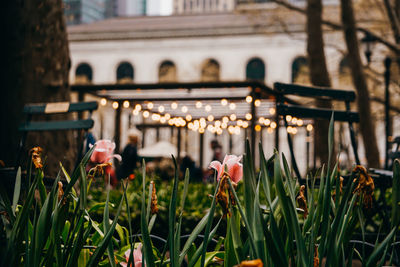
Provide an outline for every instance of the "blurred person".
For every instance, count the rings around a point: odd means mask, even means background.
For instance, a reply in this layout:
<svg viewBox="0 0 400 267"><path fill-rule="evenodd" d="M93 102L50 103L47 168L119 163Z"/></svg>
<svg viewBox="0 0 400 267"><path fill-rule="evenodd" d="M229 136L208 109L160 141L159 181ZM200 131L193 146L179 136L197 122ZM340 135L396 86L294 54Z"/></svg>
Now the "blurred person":
<svg viewBox="0 0 400 267"><path fill-rule="evenodd" d="M133 132L130 132L128 136L128 143L125 147L122 154L122 162L119 168L118 167L117 175L118 179L123 179L133 174L135 169L136 169L139 161L137 150L138 141L139 139L137 134Z"/></svg>
<svg viewBox="0 0 400 267"><path fill-rule="evenodd" d="M212 162L213 161L219 161L221 162L223 160L222 155L222 147L218 140L215 139L211 141L210 146L213 152Z"/></svg>
<svg viewBox="0 0 400 267"><path fill-rule="evenodd" d="M196 166L195 163L189 155L187 155L182 158L182 161L180 165L181 174L183 175L183 179L187 168L189 171L190 180L193 182L201 182L202 180L202 173L201 169Z"/></svg>

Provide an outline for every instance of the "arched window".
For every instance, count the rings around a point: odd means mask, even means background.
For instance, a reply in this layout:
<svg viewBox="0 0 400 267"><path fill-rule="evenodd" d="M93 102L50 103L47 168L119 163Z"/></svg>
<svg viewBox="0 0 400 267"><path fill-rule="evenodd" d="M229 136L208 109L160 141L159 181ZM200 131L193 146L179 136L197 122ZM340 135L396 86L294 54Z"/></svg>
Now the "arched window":
<svg viewBox="0 0 400 267"><path fill-rule="evenodd" d="M81 84L90 83L92 80L93 74L91 66L87 63L80 63L76 69L75 74L75 83L77 84Z"/></svg>
<svg viewBox="0 0 400 267"><path fill-rule="evenodd" d="M133 82L134 76L134 71L133 67L130 63L126 62L123 62L119 64L119 65L116 72L116 78L118 83L129 83Z"/></svg>
<svg viewBox="0 0 400 267"><path fill-rule="evenodd" d="M292 81L293 83L306 84L310 84L310 73L307 59L305 57L301 56L295 59L292 64Z"/></svg>
<svg viewBox="0 0 400 267"><path fill-rule="evenodd" d="M265 65L263 61L259 58L253 58L247 63L246 70L246 79L249 80L256 80L261 81L263 82L265 78Z"/></svg>
<svg viewBox="0 0 400 267"><path fill-rule="evenodd" d="M209 59L205 61L202 67L201 74L201 81L206 82L208 82L219 81L220 77L220 66L218 62L216 60L212 59Z"/></svg>
<svg viewBox="0 0 400 267"><path fill-rule="evenodd" d="M167 61L169 60L162 62L159 67L159 72L158 76L159 78L159 82L176 82L177 80L176 68L175 64L171 61Z"/></svg>

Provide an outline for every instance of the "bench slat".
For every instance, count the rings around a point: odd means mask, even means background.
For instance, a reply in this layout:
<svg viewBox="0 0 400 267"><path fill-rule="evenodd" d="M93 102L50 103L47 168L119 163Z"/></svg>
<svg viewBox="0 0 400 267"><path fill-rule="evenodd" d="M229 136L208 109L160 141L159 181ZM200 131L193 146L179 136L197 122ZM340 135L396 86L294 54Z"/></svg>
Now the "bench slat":
<svg viewBox="0 0 400 267"><path fill-rule="evenodd" d="M94 121L91 119L88 119L84 120L79 120L57 121L46 121L28 122L22 123L19 128L19 131L27 132L34 131L44 131L67 130L90 129L94 126Z"/></svg>
<svg viewBox="0 0 400 267"><path fill-rule="evenodd" d="M274 85L275 90L284 94L289 94L307 97L326 97L330 98L334 100L340 100L352 102L355 100L356 96L355 92L352 91L333 89L321 87L316 87L306 86L295 84L289 84L276 82Z"/></svg>
<svg viewBox="0 0 400 267"><path fill-rule="evenodd" d="M94 101L89 102L69 103L69 108L67 112L72 112L89 111L93 111L97 109L98 108L98 104L96 101ZM45 114L46 104L28 104L24 106L23 112L26 114ZM60 113L67 113L65 112L57 112Z"/></svg>
<svg viewBox="0 0 400 267"><path fill-rule="evenodd" d="M283 104L278 104L277 106L279 114L284 115L291 115L300 118L318 118L325 119L329 120L332 116L332 112L334 112L334 121L351 122L359 122L359 114L356 112L339 111L327 109L317 108L308 108L296 106L287 105Z"/></svg>

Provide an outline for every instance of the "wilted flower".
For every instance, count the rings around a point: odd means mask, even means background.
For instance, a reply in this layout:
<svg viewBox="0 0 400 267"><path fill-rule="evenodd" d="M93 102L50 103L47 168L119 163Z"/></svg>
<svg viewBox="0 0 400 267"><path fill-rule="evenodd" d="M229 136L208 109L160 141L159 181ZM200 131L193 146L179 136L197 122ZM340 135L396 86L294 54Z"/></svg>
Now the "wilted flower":
<svg viewBox="0 0 400 267"><path fill-rule="evenodd" d="M115 147L115 143L110 141L111 140L100 140L95 143L95 148L91 156L90 160L92 163L96 163L99 164L108 162L114 157L118 159L120 161L122 160L120 155L115 155L113 154Z"/></svg>
<svg viewBox="0 0 400 267"><path fill-rule="evenodd" d="M91 156L90 161L88 165L89 173L92 177L101 176L107 174L106 178L110 177L111 179L110 183L114 186L118 183L115 172L114 168L112 167L111 160L116 157L120 161L122 160L120 155L116 154L113 154L115 147L115 143L108 140L100 140L95 143L95 148ZM94 173L91 174L92 169ZM98 168L94 170L93 168Z"/></svg>
<svg viewBox="0 0 400 267"><path fill-rule="evenodd" d="M151 213L154 214L158 213L158 208L157 199L156 190L154 182L155 181L151 181L152 187L151 205Z"/></svg>
<svg viewBox="0 0 400 267"><path fill-rule="evenodd" d="M228 192L231 193L228 185L227 180L229 177L226 172L224 174L221 179L217 194L216 195L216 199L218 203L219 203L223 211L224 216L228 215L229 218L231 215L229 208L228 197L226 193L226 189L228 189Z"/></svg>
<svg viewBox="0 0 400 267"><path fill-rule="evenodd" d="M363 194L364 196L364 205L367 209L372 207L372 198L374 193L375 185L374 187L374 182L371 176L369 175L368 175L367 171L364 166L358 165L354 168L353 172L358 173L358 178L354 179L354 182L358 182L357 186L354 191L353 193L357 193L358 195Z"/></svg>
<svg viewBox="0 0 400 267"><path fill-rule="evenodd" d="M31 149L32 157L32 161L36 169L38 169L43 168L42 157L41 159L42 152L42 148L40 147L35 147Z"/></svg>
<svg viewBox="0 0 400 267"><path fill-rule="evenodd" d="M223 160L222 164L218 161L213 161L209 164L209 168L211 168L217 171L218 173L217 180L221 179L225 171L225 164L227 167L228 173L230 178L234 183L238 183L242 178L243 174L243 165L239 162L242 158L242 156L230 155L226 155Z"/></svg>
<svg viewBox="0 0 400 267"><path fill-rule="evenodd" d="M299 208L303 210L303 217L306 218L308 214L307 202L305 196L305 185L301 185L298 197L296 198Z"/></svg>
<svg viewBox="0 0 400 267"><path fill-rule="evenodd" d="M58 184L58 200L59 202L62 198L64 194L63 187L63 185L61 181L59 181ZM66 203L66 199L64 197L63 202L62 204L64 205Z"/></svg>
<svg viewBox="0 0 400 267"><path fill-rule="evenodd" d="M314 248L314 256L313 267L319 267L319 261L320 263L318 253L318 248L316 245Z"/></svg>
<svg viewBox="0 0 400 267"><path fill-rule="evenodd" d="M142 249L142 244L140 243L136 249L134 249L133 255L134 259L132 260L134 264L133 266L136 267L142 267L142 254L141 247ZM124 267L126 267L128 266L129 258L131 253L131 249L128 249L125 253L124 255L126 260L126 262L120 262L120 265ZM131 263L130 267L133 265Z"/></svg>

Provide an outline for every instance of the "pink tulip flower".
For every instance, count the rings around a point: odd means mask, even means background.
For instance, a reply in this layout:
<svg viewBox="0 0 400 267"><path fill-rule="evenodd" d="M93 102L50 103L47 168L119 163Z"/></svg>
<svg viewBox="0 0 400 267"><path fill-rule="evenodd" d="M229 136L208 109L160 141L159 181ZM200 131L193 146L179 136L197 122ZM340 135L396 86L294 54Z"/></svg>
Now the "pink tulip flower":
<svg viewBox="0 0 400 267"><path fill-rule="evenodd" d="M219 180L222 176L224 172L225 168L225 164L227 167L229 176L234 183L238 183L242 178L243 174L243 165L239 162L242 158L242 156L230 155L226 155L223 160L222 164L218 161L213 161L209 164L209 168L211 168L217 171L218 173L217 179Z"/></svg>
<svg viewBox="0 0 400 267"><path fill-rule="evenodd" d="M133 253L134 261L134 267L142 267L142 251L141 253L142 244L140 243L136 249L135 248ZM124 267L128 267L127 264L128 263L131 251L131 249L128 249L125 253L124 255L126 260L126 262L120 262L120 265ZM132 266L131 264L130 266Z"/></svg>
<svg viewBox="0 0 400 267"><path fill-rule="evenodd" d="M111 140L100 140L95 143L95 148L91 156L90 160L93 164L94 163L100 164L108 162L114 157L121 161L122 160L120 155L115 155L113 154L115 147L115 143L110 141Z"/></svg>

